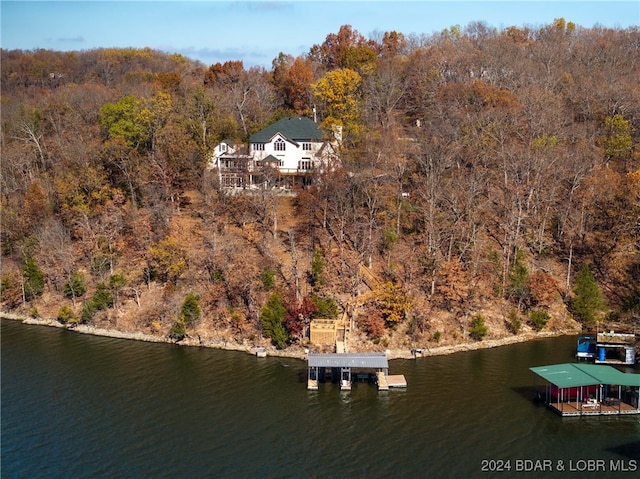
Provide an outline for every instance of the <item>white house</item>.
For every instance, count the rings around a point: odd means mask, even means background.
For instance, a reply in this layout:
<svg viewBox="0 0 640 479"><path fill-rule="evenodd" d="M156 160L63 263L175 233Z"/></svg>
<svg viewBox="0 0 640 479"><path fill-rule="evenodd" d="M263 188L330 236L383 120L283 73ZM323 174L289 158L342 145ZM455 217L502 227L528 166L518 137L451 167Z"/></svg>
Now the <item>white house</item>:
<svg viewBox="0 0 640 479"><path fill-rule="evenodd" d="M208 168L217 170L220 183L221 186L227 188L243 188L250 187L252 183L251 174L253 170L253 158L247 154L246 149L237 145L231 140L224 140L215 147L209 163Z"/></svg>
<svg viewBox="0 0 640 479"><path fill-rule="evenodd" d="M244 153L229 141L224 141L216 147L210 165L219 171L221 186L226 187L258 187L266 185L288 188L296 186L305 186L310 183L312 172L325 170L337 157L336 151L338 136L331 141L327 140L314 121L305 117L285 117L254 134L250 137L248 153Z"/></svg>

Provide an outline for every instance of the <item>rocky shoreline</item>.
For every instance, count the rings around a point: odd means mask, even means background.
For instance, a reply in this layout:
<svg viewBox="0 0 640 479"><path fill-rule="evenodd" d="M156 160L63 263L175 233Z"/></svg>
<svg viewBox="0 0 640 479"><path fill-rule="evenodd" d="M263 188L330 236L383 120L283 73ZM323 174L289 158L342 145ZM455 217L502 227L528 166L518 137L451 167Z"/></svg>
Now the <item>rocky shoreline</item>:
<svg viewBox="0 0 640 479"><path fill-rule="evenodd" d="M140 341L160 343L176 344L173 340L165 336L147 334L140 332L131 332L114 329L99 328L88 325L67 326L54 319L34 318L7 312L0 312L0 318L22 322L23 324L55 327L70 330L82 334ZM452 354L458 352L486 349L544 338L573 334L578 334L573 330L526 333L495 339L491 339L432 347L422 347L422 353L417 357L425 357ZM179 346L202 347L244 352L255 355L258 349L265 351L268 356L283 357L305 360L307 351L299 346L293 346L285 350L279 350L274 347L263 347L247 342L239 343L234 341L214 340L188 337L178 343ZM414 359L416 356L412 350L406 349L387 350L387 355L390 360L397 359Z"/></svg>

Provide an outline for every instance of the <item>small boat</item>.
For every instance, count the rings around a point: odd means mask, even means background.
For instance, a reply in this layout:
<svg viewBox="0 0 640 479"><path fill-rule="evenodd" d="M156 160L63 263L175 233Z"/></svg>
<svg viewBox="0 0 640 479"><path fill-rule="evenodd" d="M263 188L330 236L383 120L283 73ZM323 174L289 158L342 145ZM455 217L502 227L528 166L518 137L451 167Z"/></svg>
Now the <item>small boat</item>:
<svg viewBox="0 0 640 479"><path fill-rule="evenodd" d="M578 360L582 359L591 360L595 359L596 355L596 344L597 340L595 335L588 334L586 335L579 335L577 342L576 357Z"/></svg>

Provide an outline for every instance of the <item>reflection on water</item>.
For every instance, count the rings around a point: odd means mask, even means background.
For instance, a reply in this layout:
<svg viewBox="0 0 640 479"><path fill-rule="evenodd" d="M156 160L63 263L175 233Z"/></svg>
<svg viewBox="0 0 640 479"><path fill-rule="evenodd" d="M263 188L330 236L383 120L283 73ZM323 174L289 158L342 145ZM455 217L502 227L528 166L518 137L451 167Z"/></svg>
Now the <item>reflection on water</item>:
<svg viewBox="0 0 640 479"><path fill-rule="evenodd" d="M215 477L439 477L493 477L480 469L484 460L524 460L637 459L640 422L638 417L561 418L532 401L530 390L533 379L528 367L572 360L575 338L556 338L486 350L412 360L390 361L390 373L406 375L408 389L379 392L372 384L355 383L351 391L340 391L336 384L321 384L318 391L306 390L306 363L298 360L256 357L241 353L85 336L62 330L2 321L2 476L10 478ZM555 471L534 477L562 477ZM579 477L597 477L586 472Z"/></svg>

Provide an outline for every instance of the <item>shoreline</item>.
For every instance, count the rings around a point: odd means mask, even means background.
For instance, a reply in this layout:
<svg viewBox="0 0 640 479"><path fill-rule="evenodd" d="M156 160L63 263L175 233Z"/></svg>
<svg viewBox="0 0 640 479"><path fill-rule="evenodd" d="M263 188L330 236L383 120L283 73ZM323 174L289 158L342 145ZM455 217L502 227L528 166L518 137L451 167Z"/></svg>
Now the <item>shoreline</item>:
<svg viewBox="0 0 640 479"><path fill-rule="evenodd" d="M306 360L307 353L304 348L298 346L288 350L279 350L272 346L264 347L246 342L240 343L223 340L203 340L199 338L188 337L178 343L167 337L148 334L140 332L130 332L113 329L98 328L86 325L67 326L54 319L36 318L3 311L0 311L0 318L20 322L24 324L31 325L54 327L67 330L81 334L156 343L162 343L190 347L202 347L214 349L243 352L254 355L259 348L265 350L268 356ZM386 350L388 360L401 359L416 359L453 354L459 352L487 349L546 338L577 334L573 329L564 331L549 331L534 333L526 333L500 338L432 347L424 346L422 354L415 356L411 349L393 350Z"/></svg>

